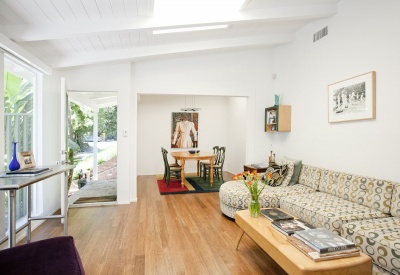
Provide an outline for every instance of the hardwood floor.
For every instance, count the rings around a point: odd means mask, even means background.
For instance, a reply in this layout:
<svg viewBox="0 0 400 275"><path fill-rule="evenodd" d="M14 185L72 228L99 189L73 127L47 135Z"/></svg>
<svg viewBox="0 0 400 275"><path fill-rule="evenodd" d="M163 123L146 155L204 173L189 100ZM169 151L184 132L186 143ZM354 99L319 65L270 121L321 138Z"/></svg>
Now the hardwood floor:
<svg viewBox="0 0 400 275"><path fill-rule="evenodd" d="M138 202L124 205L78 208L69 209L69 216L68 232L74 238L87 275L98 274L286 274L265 252L246 235L242 239L238 250L235 249L235 242L239 229L235 222L221 213L219 205L219 193L205 193L174 195L159 195L155 176L138 176ZM48 220L32 233L33 241L62 235L63 229L59 220ZM232 178L231 174L224 174L225 179Z"/></svg>

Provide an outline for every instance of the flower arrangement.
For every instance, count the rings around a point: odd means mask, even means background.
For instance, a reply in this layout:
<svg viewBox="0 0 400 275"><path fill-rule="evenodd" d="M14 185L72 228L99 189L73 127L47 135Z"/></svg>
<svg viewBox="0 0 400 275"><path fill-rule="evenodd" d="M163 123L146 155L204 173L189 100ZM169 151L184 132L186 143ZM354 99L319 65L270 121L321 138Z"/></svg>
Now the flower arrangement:
<svg viewBox="0 0 400 275"><path fill-rule="evenodd" d="M272 174L268 172L263 179L260 174L258 174L256 170L251 171L253 172L246 171L237 175L233 176L233 180L243 183L249 191L251 196L251 201L249 207L250 213L252 217L257 217L260 212L259 196L264 189L267 184L268 180L272 179ZM259 188L260 183L263 185Z"/></svg>

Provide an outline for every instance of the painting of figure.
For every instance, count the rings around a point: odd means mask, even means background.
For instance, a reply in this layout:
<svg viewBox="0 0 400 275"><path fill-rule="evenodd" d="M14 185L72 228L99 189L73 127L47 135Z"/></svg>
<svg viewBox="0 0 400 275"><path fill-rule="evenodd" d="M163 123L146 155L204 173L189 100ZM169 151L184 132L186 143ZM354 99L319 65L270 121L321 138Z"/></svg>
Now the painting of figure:
<svg viewBox="0 0 400 275"><path fill-rule="evenodd" d="M171 148L198 148L198 120L199 114L197 113L177 112L172 113L171 132Z"/></svg>

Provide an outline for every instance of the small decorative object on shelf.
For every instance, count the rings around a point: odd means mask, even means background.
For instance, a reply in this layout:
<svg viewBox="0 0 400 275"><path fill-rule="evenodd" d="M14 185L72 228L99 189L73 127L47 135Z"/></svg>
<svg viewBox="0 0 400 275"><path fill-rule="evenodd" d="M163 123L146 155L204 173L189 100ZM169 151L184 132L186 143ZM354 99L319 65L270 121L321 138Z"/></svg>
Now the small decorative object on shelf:
<svg viewBox="0 0 400 275"><path fill-rule="evenodd" d="M279 104L280 95L275 94L275 105L278 106Z"/></svg>
<svg viewBox="0 0 400 275"><path fill-rule="evenodd" d="M16 148L17 142L13 142L14 151L13 154L12 160L9 165L9 170L11 171L15 171L19 169L20 167L20 165L17 159L17 153Z"/></svg>
<svg viewBox="0 0 400 275"><path fill-rule="evenodd" d="M270 151L269 162L269 166L272 166L276 164L275 161L275 152L274 154L272 150Z"/></svg>
<svg viewBox="0 0 400 275"><path fill-rule="evenodd" d="M253 172L246 171L242 173L238 174L233 177L233 179L244 184L249 191L251 196L251 199L249 205L250 216L255 218L259 216L261 207L260 208L259 197L261 193L267 184L267 181L263 181L261 178L260 174L258 174L255 169ZM266 178L269 180L270 179L272 175L268 173ZM259 183L260 184L264 185L259 189L258 187Z"/></svg>

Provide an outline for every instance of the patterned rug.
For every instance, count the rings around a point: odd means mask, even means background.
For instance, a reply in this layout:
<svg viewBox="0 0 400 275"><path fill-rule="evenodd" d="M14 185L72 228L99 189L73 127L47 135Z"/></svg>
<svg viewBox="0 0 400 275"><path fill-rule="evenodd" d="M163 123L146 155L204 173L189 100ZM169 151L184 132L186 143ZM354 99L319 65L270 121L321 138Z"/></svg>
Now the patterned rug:
<svg viewBox="0 0 400 275"><path fill-rule="evenodd" d="M184 187L181 187L181 179L175 180L170 180L168 187L163 179L163 175L156 175L159 191L161 195L177 194L194 193L217 192L219 192L219 188L224 181L214 178L214 182L212 188L209 182L204 180L195 174L187 174L185 177Z"/></svg>

